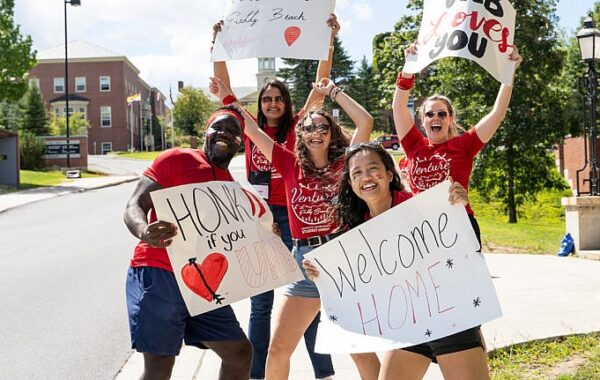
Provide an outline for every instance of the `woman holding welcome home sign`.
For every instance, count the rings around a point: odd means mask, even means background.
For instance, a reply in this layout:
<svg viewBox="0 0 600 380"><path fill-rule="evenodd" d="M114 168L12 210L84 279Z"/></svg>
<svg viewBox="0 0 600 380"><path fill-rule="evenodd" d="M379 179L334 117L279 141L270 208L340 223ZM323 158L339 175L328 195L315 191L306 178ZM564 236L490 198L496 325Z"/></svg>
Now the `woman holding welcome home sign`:
<svg viewBox="0 0 600 380"><path fill-rule="evenodd" d="M420 116L426 135L422 135L417 128L408 107L410 93L415 81L415 75L401 72L397 76L396 88L393 101L393 113L396 130L407 156L407 165L409 181L413 194L423 191L451 177L467 189L474 159L478 153L493 136L504 118L507 111L513 89L512 85L501 84L493 109L473 127L463 134L459 134L456 111L448 98L441 95L434 95L425 99L421 105ZM479 326L453 335L430 342L392 351L386 354L381 371L380 379L396 379L400 373L403 379L422 379L431 361L437 361L445 379L489 379L489 373L483 339ZM479 227L469 204L465 206L475 233L480 241ZM515 62L515 69L523 60L514 46L508 60ZM407 58L418 53L418 45L414 42L404 51Z"/></svg>
<svg viewBox="0 0 600 380"><path fill-rule="evenodd" d="M295 125L305 116L305 110L322 105L324 94L316 90L311 91L303 108L294 114L289 88L285 83L276 79L271 79L266 82L259 91L256 121L260 129L276 142L285 146L288 150L293 151L296 144ZM268 203L273 214L274 220L280 230L282 240L291 251L293 246L288 217L287 200L282 176L271 164L259 148L248 137L244 135L246 169L248 180ZM251 311L248 334L253 347L253 356L251 374L251 379L261 379L265 377L265 368L270 339L271 323L271 315L274 299L274 291L269 291L251 298ZM314 353L317 328L321 315L317 315L303 334L316 379L324 379L335 374L330 355ZM332 65L333 49L333 40L340 28L335 15L331 14L327 21L331 31L329 54L328 59L320 61L317 69L316 82L323 78L329 77ZM225 62L214 62L214 76L222 81L225 87L231 88L228 70ZM219 21L213 28L213 43L224 26L224 21ZM227 105L237 101L233 93L221 100Z"/></svg>

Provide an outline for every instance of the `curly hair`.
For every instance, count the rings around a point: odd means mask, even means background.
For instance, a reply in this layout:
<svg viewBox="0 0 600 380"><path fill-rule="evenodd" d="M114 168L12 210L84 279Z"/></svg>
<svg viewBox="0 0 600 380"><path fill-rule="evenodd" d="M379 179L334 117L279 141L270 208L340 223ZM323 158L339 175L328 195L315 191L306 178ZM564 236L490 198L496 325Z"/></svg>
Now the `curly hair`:
<svg viewBox="0 0 600 380"><path fill-rule="evenodd" d="M360 198L352 189L349 163L351 159L359 153L364 152L372 152L378 155L384 165L385 169L392 173L392 180L389 185L390 191L393 192L405 191L399 175L395 168L394 161L384 148L377 143L373 142L351 145L347 151L344 160L344 165L338 186L338 201L335 207L335 217L341 231L353 228L363 223L365 215L369 210L365 201Z"/></svg>
<svg viewBox="0 0 600 380"><path fill-rule="evenodd" d="M306 119L311 117L315 114L322 116L326 119L331 127L330 129L331 137L328 149L328 163L331 164L344 155L346 149L349 145L350 141L350 137L344 132L340 125L336 123L332 116L323 110L319 109L312 109L298 122L295 128L296 134L296 141L295 152L302 170L305 175L314 175L323 176L326 172L326 170L316 168L312 160L308 149L304 142L303 135L304 134L303 127Z"/></svg>
<svg viewBox="0 0 600 380"><path fill-rule="evenodd" d="M424 126L425 107L428 102L435 101L439 101L443 102L446 106L450 115L454 117L453 118L450 127L448 131L448 136L450 139L458 136L466 130L458 124L458 117L455 109L451 101L448 97L439 94L435 94L428 97L423 101L421 105L419 115L420 113L421 123Z"/></svg>
<svg viewBox="0 0 600 380"><path fill-rule="evenodd" d="M291 97L289 90L286 84L276 79L273 79L266 82L261 89L258 96L258 100L257 123L260 129L264 129L267 123L266 117L262 110L262 99L264 92L270 88L277 88L281 93L285 104L284 109L284 113L278 123L278 129L275 137L276 143L285 143L287 135L289 131L293 126L294 115Z"/></svg>

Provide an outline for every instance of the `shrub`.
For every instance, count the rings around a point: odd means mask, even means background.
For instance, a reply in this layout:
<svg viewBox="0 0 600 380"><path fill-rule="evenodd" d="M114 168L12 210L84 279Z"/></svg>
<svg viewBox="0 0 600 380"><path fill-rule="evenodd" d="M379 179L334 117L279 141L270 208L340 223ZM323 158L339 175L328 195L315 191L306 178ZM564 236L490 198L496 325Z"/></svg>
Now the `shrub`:
<svg viewBox="0 0 600 380"><path fill-rule="evenodd" d="M41 168L43 159L42 157L46 151L46 145L43 139L36 136L32 132L20 131L19 134L20 163L21 169L30 170Z"/></svg>

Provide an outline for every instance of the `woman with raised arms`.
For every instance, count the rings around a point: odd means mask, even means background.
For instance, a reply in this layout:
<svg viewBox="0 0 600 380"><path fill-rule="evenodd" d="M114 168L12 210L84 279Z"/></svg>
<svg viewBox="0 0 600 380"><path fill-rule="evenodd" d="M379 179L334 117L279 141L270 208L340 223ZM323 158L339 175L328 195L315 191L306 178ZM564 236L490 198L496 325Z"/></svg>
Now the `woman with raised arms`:
<svg viewBox="0 0 600 380"><path fill-rule="evenodd" d="M492 137L505 117L511 97L513 86L501 84L493 109L474 126L464 133L459 135L456 111L448 98L441 95L433 95L423 101L420 112L421 121L427 136L422 135L417 128L408 107L410 93L416 76L400 72L397 78L396 88L393 101L393 114L397 134L406 153L407 162L404 164L413 195L423 191L451 177L468 190L469 181L475 157ZM489 374L485 344L478 326L444 338L387 353L382 365L380 379L395 379L401 373L403 379L422 379L431 361L437 361L445 379L476 380L489 379ZM473 228L480 242L480 230L470 205L465 205ZM522 59L515 46L508 58L515 63L515 71ZM413 43L405 51L406 56L417 53L417 45Z"/></svg>
<svg viewBox="0 0 600 380"><path fill-rule="evenodd" d="M329 114L321 110L309 110L296 127L296 146L294 151L287 149L284 145L276 143L261 129L249 114L245 113L246 124L245 133L260 150L282 176L288 201L288 213L293 241L293 254L301 269L301 263L306 253L334 238L337 225L330 216L337 192L337 186L343 165L345 150L349 145L368 141L373 125L373 119L367 111L326 77L312 86L314 90L327 95L345 111L357 128L350 139ZM289 375L290 358L304 332L319 311L320 305L319 293L314 283L306 278L288 286L285 292L286 296L275 318L275 327L268 354L266 373L266 379L272 380L287 379ZM229 91L220 80L212 78L211 89L221 99L229 95Z"/></svg>
<svg viewBox="0 0 600 380"><path fill-rule="evenodd" d="M302 109L294 113L290 92L286 84L276 79L271 79L264 84L258 93L258 110L256 120L260 129L276 142L283 145L293 152L296 141L295 126L304 115L306 110L320 106L325 95L315 90L310 92ZM260 149L248 137L244 135L246 171L248 180L262 197L266 199L285 245L292 251L292 239L289 225L286 194L282 176L265 157ZM253 347L253 356L251 372L251 379L263 379L265 375L265 368L271 332L271 315L274 299L273 290L251 297L251 308L248 332L248 337ZM314 348L319 315L317 315L304 334L305 344L317 379L324 379L334 374L334 370L330 355L314 353ZM333 40L340 28L335 15L331 14L327 21L331 31L329 54L328 59L319 62L315 81L329 77L332 65ZM214 62L213 67L215 77L220 79L226 88L231 88L228 70L225 62ZM223 20L213 26L213 42L224 25ZM224 104L229 104L237 101L233 93L223 99Z"/></svg>

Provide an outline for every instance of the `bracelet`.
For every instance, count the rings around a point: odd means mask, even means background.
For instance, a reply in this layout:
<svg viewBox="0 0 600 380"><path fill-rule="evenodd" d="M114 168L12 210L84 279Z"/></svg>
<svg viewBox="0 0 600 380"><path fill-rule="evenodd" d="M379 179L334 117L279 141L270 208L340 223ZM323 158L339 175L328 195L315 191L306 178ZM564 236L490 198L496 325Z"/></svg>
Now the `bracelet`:
<svg viewBox="0 0 600 380"><path fill-rule="evenodd" d="M335 102L335 98L337 97L338 93L343 91L344 90L339 87L334 87L330 92L329 96L331 100Z"/></svg>
<svg viewBox="0 0 600 380"><path fill-rule="evenodd" d="M396 85L400 90L409 90L413 88L415 81L416 77L417 76L413 74L411 78L406 78L402 77L402 72L401 72L397 74Z"/></svg>
<svg viewBox="0 0 600 380"><path fill-rule="evenodd" d="M223 105L227 106L238 101L238 100L235 95L231 94L229 95L227 95L222 101Z"/></svg>

